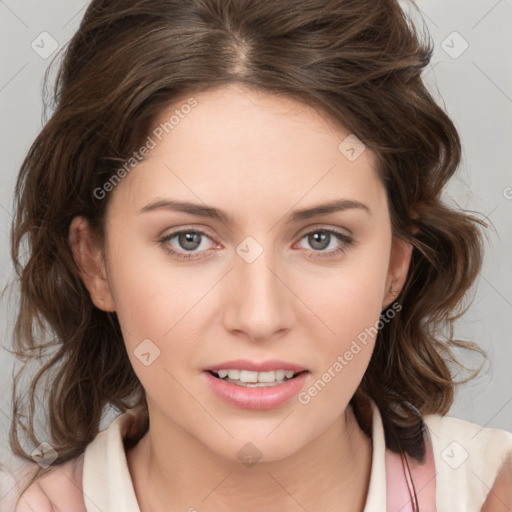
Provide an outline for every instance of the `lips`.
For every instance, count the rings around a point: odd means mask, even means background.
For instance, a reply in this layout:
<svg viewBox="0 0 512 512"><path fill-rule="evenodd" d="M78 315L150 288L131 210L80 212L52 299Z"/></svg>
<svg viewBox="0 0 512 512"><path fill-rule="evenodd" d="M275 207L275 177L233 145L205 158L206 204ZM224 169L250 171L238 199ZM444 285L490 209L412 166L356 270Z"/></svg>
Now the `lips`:
<svg viewBox="0 0 512 512"><path fill-rule="evenodd" d="M242 385L229 382L214 376L213 371L204 371L202 374L206 384L214 394L225 403L231 406L239 409L260 410L274 409L286 405L305 385L307 381L309 373L308 371L303 371L297 374L292 378L281 383L274 384L255 387L242 386Z"/></svg>
<svg viewBox="0 0 512 512"><path fill-rule="evenodd" d="M217 372L223 369L232 369L245 370L259 372L273 371L277 370L294 371L294 373L299 373L304 371L307 369L302 366L292 363L280 360L268 360L259 362L242 359L238 359L224 362L204 368L205 371L210 371Z"/></svg>
<svg viewBox="0 0 512 512"><path fill-rule="evenodd" d="M277 408L287 403L305 384L309 371L300 365L280 360L254 361L237 359L210 366L204 369L203 373L207 384L214 393L225 402L237 408L257 410ZM219 371L224 377L219 377Z"/></svg>

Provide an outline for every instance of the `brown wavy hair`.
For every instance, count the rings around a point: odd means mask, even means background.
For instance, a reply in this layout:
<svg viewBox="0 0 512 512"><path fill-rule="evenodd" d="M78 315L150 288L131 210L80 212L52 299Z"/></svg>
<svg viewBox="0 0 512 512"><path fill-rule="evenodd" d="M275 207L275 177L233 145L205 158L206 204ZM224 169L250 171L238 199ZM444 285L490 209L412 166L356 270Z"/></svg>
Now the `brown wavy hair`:
<svg viewBox="0 0 512 512"><path fill-rule="evenodd" d="M44 382L43 395L51 443L58 454L55 465L80 455L98 433L102 416L109 406L120 412L145 401L144 391L129 362L116 314L95 308L82 281L68 244L68 229L74 216L84 215L104 242L103 222L108 199L98 199L93 191L102 186L145 140L158 113L177 98L233 82L292 97L327 113L362 140L377 156L380 175L387 190L393 234L414 246L408 278L396 301L403 306L397 316L380 330L370 364L351 403L362 411L359 397L370 396L381 410L388 448L422 461L425 453L423 416L431 413L446 414L453 402L455 383L450 366L458 363L452 349L460 347L484 352L474 343L454 339L452 324L467 308L462 306L481 267L484 222L474 215L448 206L440 196L461 160L461 144L454 124L429 93L420 76L431 60L433 46L429 37L421 34L396 0L96 0L89 5L79 28L64 51L55 83L53 113L23 160L15 191L15 214L11 233L12 257L20 287L20 300L14 332L14 351L21 360L40 365L27 392L19 394L21 370L14 381L11 447L15 454L33 460L20 444L20 429L35 446L39 444L35 428L37 387Z"/></svg>

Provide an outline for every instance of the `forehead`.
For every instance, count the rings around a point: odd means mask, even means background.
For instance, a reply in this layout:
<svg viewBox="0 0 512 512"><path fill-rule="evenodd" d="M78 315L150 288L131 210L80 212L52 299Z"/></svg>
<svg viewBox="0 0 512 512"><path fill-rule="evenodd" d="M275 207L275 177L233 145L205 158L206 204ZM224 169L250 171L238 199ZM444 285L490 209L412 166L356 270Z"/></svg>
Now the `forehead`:
<svg viewBox="0 0 512 512"><path fill-rule="evenodd" d="M153 141L152 148L147 155L119 185L114 195L123 191L123 203L133 208L142 207L141 201L168 193L183 199L203 200L208 204L219 203L225 206L242 202L246 208L264 203L295 203L303 198L307 202L334 196L382 203L383 188L377 173L375 155L363 146L354 145L354 135L322 111L288 96L232 84L226 86L182 97L160 112L149 135ZM345 150L351 145L355 147L356 158ZM183 106L194 104L193 108Z"/></svg>

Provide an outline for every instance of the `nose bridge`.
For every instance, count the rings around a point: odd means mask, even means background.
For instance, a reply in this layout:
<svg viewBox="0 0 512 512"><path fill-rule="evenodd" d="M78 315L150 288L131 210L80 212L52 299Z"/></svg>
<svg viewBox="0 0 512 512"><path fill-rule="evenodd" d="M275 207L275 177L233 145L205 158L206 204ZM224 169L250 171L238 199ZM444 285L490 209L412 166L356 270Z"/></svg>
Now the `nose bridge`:
<svg viewBox="0 0 512 512"><path fill-rule="evenodd" d="M228 323L230 328L246 332L252 338L264 338L270 336L275 332L289 327L292 317L290 298L291 294L285 285L287 276L278 275L283 272L277 269L283 267L278 265L273 248L260 243L253 237L248 237L237 246L232 277L234 283Z"/></svg>

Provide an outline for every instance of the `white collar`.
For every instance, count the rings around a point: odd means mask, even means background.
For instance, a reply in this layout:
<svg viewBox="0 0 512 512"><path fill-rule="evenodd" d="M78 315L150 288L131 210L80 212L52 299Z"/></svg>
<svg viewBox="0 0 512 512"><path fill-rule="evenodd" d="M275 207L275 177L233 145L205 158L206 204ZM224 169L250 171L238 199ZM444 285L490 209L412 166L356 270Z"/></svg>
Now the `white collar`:
<svg viewBox="0 0 512 512"><path fill-rule="evenodd" d="M83 472L83 491L87 512L101 512L118 510L125 512L140 512L128 467L123 441L126 435L140 419L140 410L133 408L120 415L112 421L108 428L100 432L85 450ZM371 405L373 417L372 424L372 463L369 489L364 512L386 512L385 445L384 431L380 413L375 403L371 400Z"/></svg>

